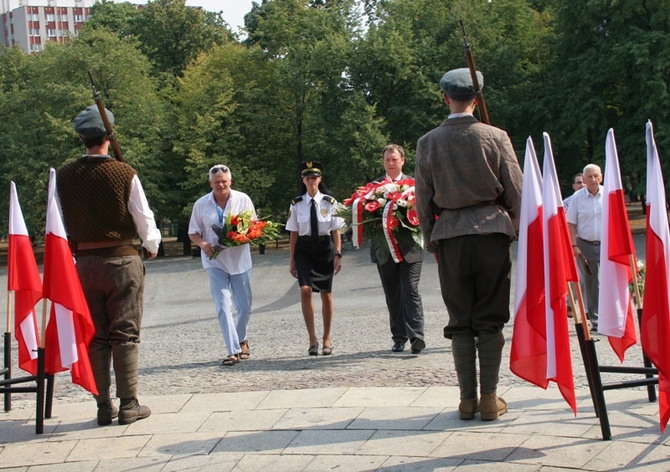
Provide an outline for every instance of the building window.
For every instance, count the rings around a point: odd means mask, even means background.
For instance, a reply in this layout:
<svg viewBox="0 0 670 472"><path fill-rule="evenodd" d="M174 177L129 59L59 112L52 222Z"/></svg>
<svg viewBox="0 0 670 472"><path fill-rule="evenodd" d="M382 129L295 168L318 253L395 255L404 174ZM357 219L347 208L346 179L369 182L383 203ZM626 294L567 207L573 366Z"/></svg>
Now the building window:
<svg viewBox="0 0 670 472"><path fill-rule="evenodd" d="M74 17L75 22L82 22L83 17L82 16L81 14L75 14Z"/></svg>
<svg viewBox="0 0 670 472"><path fill-rule="evenodd" d="M50 37L55 37L56 35L56 30L54 29L47 29L47 35Z"/></svg>
<svg viewBox="0 0 670 472"><path fill-rule="evenodd" d="M50 13L46 15L46 20L50 22L56 21L55 20L55 15L52 13Z"/></svg>

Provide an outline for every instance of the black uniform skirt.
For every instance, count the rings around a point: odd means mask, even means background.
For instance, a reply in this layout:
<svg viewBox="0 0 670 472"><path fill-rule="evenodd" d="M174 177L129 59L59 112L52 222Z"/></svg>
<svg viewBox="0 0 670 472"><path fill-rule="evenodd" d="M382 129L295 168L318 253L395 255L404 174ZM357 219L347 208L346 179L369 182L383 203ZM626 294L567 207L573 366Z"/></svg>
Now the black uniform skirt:
<svg viewBox="0 0 670 472"><path fill-rule="evenodd" d="M295 252L295 264L298 275L299 286L310 286L313 292L321 292L319 291L331 292L334 272L334 265L335 251L331 236L320 236L316 244L312 242L311 236L300 236L297 242Z"/></svg>

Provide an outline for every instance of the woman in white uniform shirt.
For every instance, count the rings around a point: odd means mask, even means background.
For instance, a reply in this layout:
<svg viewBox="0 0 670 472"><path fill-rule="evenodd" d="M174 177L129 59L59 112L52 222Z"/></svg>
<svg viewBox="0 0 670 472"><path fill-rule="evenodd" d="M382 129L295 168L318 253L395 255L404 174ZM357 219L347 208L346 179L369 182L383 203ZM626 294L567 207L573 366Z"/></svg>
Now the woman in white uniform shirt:
<svg viewBox="0 0 670 472"><path fill-rule="evenodd" d="M339 272L341 267L341 240L340 229L344 221L336 215L336 199L324 193L326 189L322 183L322 164L313 161L304 163L299 168L302 181L301 187L302 193L291 202L286 230L290 231L290 274L299 280L302 310L309 337L309 355L318 356L319 344L315 327L312 293L317 292L321 294L323 322L322 355L332 354L332 344L330 335L333 313L332 286L333 276ZM313 234L312 226L319 234Z"/></svg>

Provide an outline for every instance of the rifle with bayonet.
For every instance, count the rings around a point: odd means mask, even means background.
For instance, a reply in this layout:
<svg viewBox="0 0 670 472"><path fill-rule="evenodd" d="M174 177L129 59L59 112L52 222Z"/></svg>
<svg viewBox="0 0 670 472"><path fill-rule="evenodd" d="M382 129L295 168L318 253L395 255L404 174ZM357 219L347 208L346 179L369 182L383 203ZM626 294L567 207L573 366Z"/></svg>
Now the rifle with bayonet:
<svg viewBox="0 0 670 472"><path fill-rule="evenodd" d="M107 115L105 107L101 99L100 93L97 89L92 75L90 71L87 71L91 84L93 93L93 97L101 117L108 137L110 142L110 146L116 159L121 162L124 162L123 156L117 139L115 135L111 124Z"/></svg>
<svg viewBox="0 0 670 472"><path fill-rule="evenodd" d="M481 91L481 88L477 77L475 64L470 45L466 35L463 21L459 20L463 36L465 53L472 80L478 106L481 121L486 124L490 124L489 116L484 97Z"/></svg>

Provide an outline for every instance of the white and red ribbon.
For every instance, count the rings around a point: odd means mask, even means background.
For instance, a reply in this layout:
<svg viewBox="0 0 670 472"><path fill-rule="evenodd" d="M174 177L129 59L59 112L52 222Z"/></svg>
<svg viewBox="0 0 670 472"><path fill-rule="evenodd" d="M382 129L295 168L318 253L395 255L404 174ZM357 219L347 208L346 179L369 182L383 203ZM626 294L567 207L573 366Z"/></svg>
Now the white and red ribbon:
<svg viewBox="0 0 670 472"><path fill-rule="evenodd" d="M362 225L363 217L364 199L359 197L355 199L352 205L352 242L354 247L358 248L362 245L364 241L363 234L363 223Z"/></svg>
<svg viewBox="0 0 670 472"><path fill-rule="evenodd" d="M393 201L389 201L384 208L382 219L382 229L389 248L389 250L394 262L398 263L402 261L403 259L393 233L393 228L390 226L393 220L392 213L395 202Z"/></svg>

